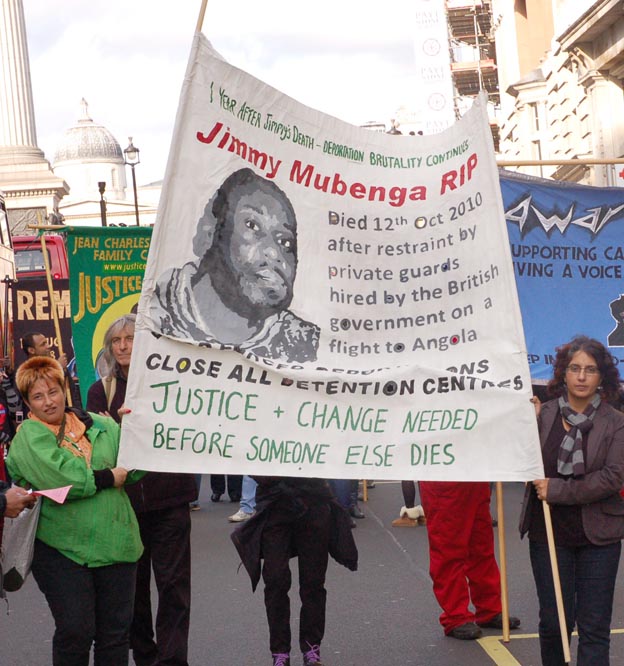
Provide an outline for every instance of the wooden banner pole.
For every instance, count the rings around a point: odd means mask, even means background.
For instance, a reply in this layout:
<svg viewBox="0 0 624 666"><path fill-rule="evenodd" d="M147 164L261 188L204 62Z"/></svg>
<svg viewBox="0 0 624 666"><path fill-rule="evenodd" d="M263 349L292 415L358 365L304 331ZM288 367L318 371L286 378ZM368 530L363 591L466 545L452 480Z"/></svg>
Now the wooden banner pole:
<svg viewBox="0 0 624 666"><path fill-rule="evenodd" d="M51 225L38 223L37 225L31 224L28 225L28 228L32 230L46 230L51 231L60 230L64 230L68 228L67 225Z"/></svg>
<svg viewBox="0 0 624 666"><path fill-rule="evenodd" d="M59 353L59 357L63 356L64 351L58 316L58 307L54 292L51 272L49 258L46 247L45 232L41 234L41 244L48 289L50 305L52 312L55 332ZM72 399L70 390L66 380L65 385L65 389L68 406L72 406Z"/></svg>
<svg viewBox="0 0 624 666"><path fill-rule="evenodd" d="M506 543L505 532L504 507L504 503L502 482L496 482L497 517L498 523L499 551L501 586L501 601L503 621L503 642L510 643L509 610L507 574Z"/></svg>
<svg viewBox="0 0 624 666"><path fill-rule="evenodd" d="M545 521L547 538L551 564L553 581L561 635L564 659L565 663L569 664L571 660L570 651L570 647L568 639L567 626L564 607L556 553L550 508L546 501L542 501Z"/></svg>
<svg viewBox="0 0 624 666"><path fill-rule="evenodd" d="M202 0L202 2L196 26L196 32L201 32L202 30L204 20L206 11L207 5L208 0Z"/></svg>

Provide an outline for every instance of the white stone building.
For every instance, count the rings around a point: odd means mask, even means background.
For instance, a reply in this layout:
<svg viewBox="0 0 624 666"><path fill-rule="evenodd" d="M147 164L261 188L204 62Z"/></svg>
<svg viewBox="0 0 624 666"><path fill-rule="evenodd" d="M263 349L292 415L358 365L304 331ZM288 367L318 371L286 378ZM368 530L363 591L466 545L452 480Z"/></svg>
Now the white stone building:
<svg viewBox="0 0 624 666"><path fill-rule="evenodd" d="M58 220L58 203L68 191L67 183L54 174L43 152L38 148L23 5L21 0L0 0L0 188L5 194L10 226L14 230L25 232L28 226Z"/></svg>
<svg viewBox="0 0 624 666"><path fill-rule="evenodd" d="M76 124L66 130L60 144L56 148L53 164L54 173L65 180L70 185L70 192L59 202L59 212L67 225L100 225L102 221L101 198L105 200L106 225L122 226L135 226L136 220L133 187L127 181L124 153L118 141L106 127L93 121L89 114L87 101L83 99L81 103L81 115ZM137 187L137 204L141 226L154 224L160 189L151 185L145 188ZM104 183L104 192L100 193L101 183Z"/></svg>
<svg viewBox="0 0 624 666"><path fill-rule="evenodd" d="M500 156L502 160L518 160L565 161L559 164L525 167L520 170L534 175L600 186L624 186L623 165L592 165L580 163L584 160L610 160L624 156L624 10L621 0L492 0L492 8L501 99ZM564 163L567 160L579 160L579 163Z"/></svg>
<svg viewBox="0 0 624 666"><path fill-rule="evenodd" d="M102 225L104 207L107 225L136 225L134 188L127 185L124 153L115 137L103 126L95 123L89 116L86 101L82 101L82 113L76 124L68 129L56 151L53 168L37 145L37 139L25 20L22 0L0 0L0 190L5 193L9 222L13 233L29 234L32 225L63 222L68 225ZM154 224L160 191L160 183L153 183L143 188L136 188L140 226ZM102 195L98 183L106 183Z"/></svg>

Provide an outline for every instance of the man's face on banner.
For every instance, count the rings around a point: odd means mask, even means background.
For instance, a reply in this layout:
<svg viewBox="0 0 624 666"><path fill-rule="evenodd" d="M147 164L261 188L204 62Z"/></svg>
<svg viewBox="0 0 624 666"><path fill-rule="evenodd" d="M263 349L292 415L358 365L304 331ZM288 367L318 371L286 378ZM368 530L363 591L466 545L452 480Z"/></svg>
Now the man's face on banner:
<svg viewBox="0 0 624 666"><path fill-rule="evenodd" d="M260 190L249 191L242 187L231 192L232 199L226 218L220 244L220 250L224 260L223 264L230 274L229 278L238 285L239 295L247 300L252 307L264 307L274 311L287 308L291 301L296 269L296 230L282 205L271 193Z"/></svg>

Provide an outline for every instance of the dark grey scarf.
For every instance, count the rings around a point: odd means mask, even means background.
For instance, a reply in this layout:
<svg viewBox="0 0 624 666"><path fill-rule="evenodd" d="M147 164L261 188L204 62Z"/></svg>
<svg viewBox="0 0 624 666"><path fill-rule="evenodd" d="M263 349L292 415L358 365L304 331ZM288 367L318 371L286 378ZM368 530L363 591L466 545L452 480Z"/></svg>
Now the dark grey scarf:
<svg viewBox="0 0 624 666"><path fill-rule="evenodd" d="M601 396L597 392L583 413L578 413L573 410L567 401L567 393L559 397L559 407L562 416L571 427L565 434L559 449L557 465L558 473L565 476L581 476L585 474L585 465L582 445L584 434L588 433L594 425L593 420L601 401Z"/></svg>

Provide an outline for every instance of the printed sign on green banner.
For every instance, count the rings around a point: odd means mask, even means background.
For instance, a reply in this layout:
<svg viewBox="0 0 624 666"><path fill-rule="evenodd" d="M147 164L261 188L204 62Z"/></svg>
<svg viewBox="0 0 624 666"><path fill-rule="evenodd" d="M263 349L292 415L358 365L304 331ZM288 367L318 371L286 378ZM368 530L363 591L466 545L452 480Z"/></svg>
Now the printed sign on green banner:
<svg viewBox="0 0 624 666"><path fill-rule="evenodd" d="M151 239L152 228L147 227L67 227L67 247L70 271L70 283L73 341L83 401L90 386L105 370L98 362L102 352L104 334L110 324L117 318L125 314L136 311Z"/></svg>

